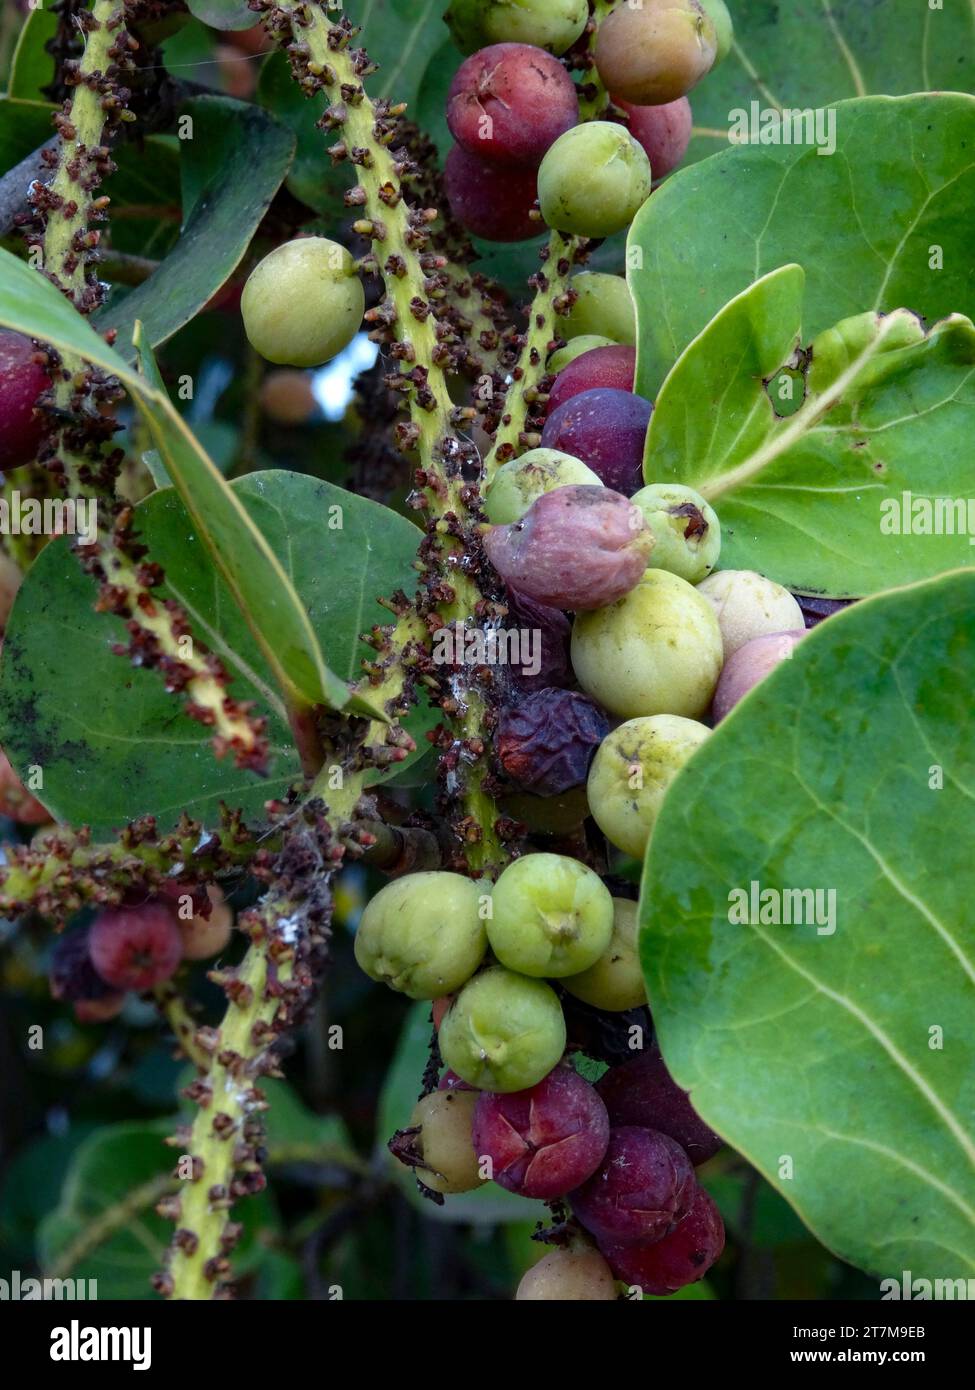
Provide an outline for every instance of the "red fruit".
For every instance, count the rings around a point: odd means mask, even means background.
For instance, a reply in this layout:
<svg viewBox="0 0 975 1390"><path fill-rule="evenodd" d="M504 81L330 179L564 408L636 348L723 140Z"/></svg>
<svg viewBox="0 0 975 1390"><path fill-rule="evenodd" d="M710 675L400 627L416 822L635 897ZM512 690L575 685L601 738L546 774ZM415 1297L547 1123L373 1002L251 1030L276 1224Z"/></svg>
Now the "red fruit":
<svg viewBox="0 0 975 1390"><path fill-rule="evenodd" d="M491 164L455 145L448 154L445 166L445 190L453 217L472 234L495 242L513 242L539 236L546 230L543 222L529 217L537 196L536 171L529 168L504 168Z"/></svg>
<svg viewBox="0 0 975 1390"><path fill-rule="evenodd" d="M611 1130L608 1150L600 1169L570 1197L573 1210L579 1221L602 1243L617 1245L653 1241L661 1238L681 1220L690 1208L696 1188L693 1168L686 1154L674 1140L659 1132L637 1127L619 1127Z"/></svg>
<svg viewBox="0 0 975 1390"><path fill-rule="evenodd" d="M557 376L550 392L547 413L552 412L572 397L586 391L603 387L632 392L635 374L636 352L634 347L622 345L610 345L589 350L571 361Z"/></svg>
<svg viewBox="0 0 975 1390"><path fill-rule="evenodd" d="M10 469L34 462L43 431L43 419L33 411L38 398L52 384L44 369L33 360L37 350L29 338L9 330L0 330L0 469Z"/></svg>
<svg viewBox="0 0 975 1390"><path fill-rule="evenodd" d="M101 978L117 989L143 991L169 978L175 971L182 957L182 937L175 918L169 907L157 902L148 902L137 907L103 910L96 918L91 928L90 951L92 961Z"/></svg>
<svg viewBox="0 0 975 1390"><path fill-rule="evenodd" d="M615 97L611 101L628 115L628 130L642 146L650 161L652 178L655 182L670 173L683 159L691 138L693 121L691 107L686 96L675 101L656 106L639 106Z"/></svg>
<svg viewBox="0 0 975 1390"><path fill-rule="evenodd" d="M702 1121L693 1108L688 1093L682 1090L669 1074L658 1047L655 1042L650 1048L628 1061L607 1071L597 1084L597 1089L607 1107L613 1125L636 1126L653 1129L668 1135L682 1147L695 1165L700 1165L719 1150L724 1141Z"/></svg>
<svg viewBox="0 0 975 1390"><path fill-rule="evenodd" d="M476 1154L491 1158L494 1180L507 1190L529 1198L550 1200L564 1195L582 1183L597 1169L605 1154L609 1138L609 1121L603 1104L593 1087L571 1068L559 1066L531 1089L509 1094L481 1093L474 1110L473 1139Z"/></svg>
<svg viewBox="0 0 975 1390"><path fill-rule="evenodd" d="M52 997L57 1000L92 1003L115 997L111 988L97 972L91 960L90 947L90 929L86 927L67 931L57 938L52 949L49 971L49 985Z"/></svg>
<svg viewBox="0 0 975 1390"><path fill-rule="evenodd" d="M563 65L548 53L529 44L503 43L484 48L465 60L455 74L447 99L447 123L455 139L467 152L494 165L538 167L548 148L558 137L578 122L579 110L576 88Z"/></svg>
<svg viewBox="0 0 975 1390"><path fill-rule="evenodd" d="M656 1242L631 1245L601 1244L601 1251L617 1278L649 1295L665 1296L701 1279L718 1259L724 1248L725 1234L722 1218L712 1199L702 1188L698 1188L689 1212L668 1234Z"/></svg>

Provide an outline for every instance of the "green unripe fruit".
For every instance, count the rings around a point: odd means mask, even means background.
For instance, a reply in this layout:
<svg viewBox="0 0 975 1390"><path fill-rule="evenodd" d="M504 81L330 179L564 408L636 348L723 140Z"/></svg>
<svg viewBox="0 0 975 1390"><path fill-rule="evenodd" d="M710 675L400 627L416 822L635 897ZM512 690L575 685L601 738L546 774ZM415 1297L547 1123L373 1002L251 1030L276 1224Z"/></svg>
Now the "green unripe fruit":
<svg viewBox="0 0 975 1390"><path fill-rule="evenodd" d="M461 990L445 1015L439 1033L440 1052L446 1065L465 1081L478 1089L501 1093L524 1090L538 1083L559 1062L565 1049L566 1031L562 1010L554 990L545 983L495 965L481 972Z"/></svg>
<svg viewBox="0 0 975 1390"><path fill-rule="evenodd" d="M438 1193L453 1194L474 1190L486 1180L480 1176L478 1157L474 1149L472 1131L477 1092L456 1088L433 1091L418 1102L411 1116L410 1127L421 1131L413 1140L413 1148L422 1157L424 1166L416 1166L415 1175L428 1188Z"/></svg>
<svg viewBox="0 0 975 1390"><path fill-rule="evenodd" d="M651 191L651 168L646 152L624 126L609 122L595 121L581 124L565 132L550 146L541 163L538 175L538 195L541 214L547 225L562 232L593 238L606 237L627 227Z"/></svg>
<svg viewBox="0 0 975 1390"><path fill-rule="evenodd" d="M711 575L699 585L696 592L712 606L721 632L725 662L746 643L761 635L804 629L805 623L802 611L796 599L782 586L756 572L739 570L722 570Z"/></svg>
<svg viewBox="0 0 975 1390"><path fill-rule="evenodd" d="M638 921L637 903L629 900L613 898L614 919L613 930L609 946L593 965L580 974L562 979L561 983L568 993L598 1009L613 1012L621 1012L646 1004L646 994L637 945Z"/></svg>
<svg viewBox="0 0 975 1390"><path fill-rule="evenodd" d="M468 980L480 964L487 946L486 928L479 914L482 890L475 882L456 873L434 871L411 874L385 885L365 907L355 938L355 956L360 966L369 977L415 999L433 999L455 991Z"/></svg>
<svg viewBox="0 0 975 1390"><path fill-rule="evenodd" d="M588 19L588 0L452 0L445 18L457 44L465 54L469 54L486 45L507 42L530 44L560 56L581 36Z"/></svg>
<svg viewBox="0 0 975 1390"><path fill-rule="evenodd" d="M500 467L486 493L484 507L488 520L495 525L507 524L520 520L538 497L557 488L574 484L602 486L602 480L581 460L555 449L536 448Z"/></svg>
<svg viewBox="0 0 975 1390"><path fill-rule="evenodd" d="M714 67L724 61L730 51L734 36L734 31L732 18L724 0L700 0L700 4L714 26L716 38L716 57Z"/></svg>
<svg viewBox="0 0 975 1390"><path fill-rule="evenodd" d="M557 978L576 974L594 964L608 947L613 930L613 905L611 895L596 873L576 859L552 853L533 853L516 860L504 870L493 888L487 929L490 946L501 963L528 976Z"/></svg>
<svg viewBox="0 0 975 1390"><path fill-rule="evenodd" d="M692 584L697 584L709 574L719 560L721 543L720 524L716 513L700 494L688 487L677 484L653 484L637 492L630 500L640 509L656 543L652 553L652 566L675 574Z"/></svg>
<svg viewBox="0 0 975 1390"><path fill-rule="evenodd" d="M563 347L552 354L546 364L548 373L558 374L573 360L584 353L599 347L614 345L612 340L603 336L592 334L584 334L574 338Z"/></svg>
<svg viewBox="0 0 975 1390"><path fill-rule="evenodd" d="M247 340L269 362L297 367L313 367L328 361L348 345L360 328L365 308L364 290L351 255L344 247L324 237L299 238L276 248L261 261L247 280L240 303Z"/></svg>
<svg viewBox="0 0 975 1390"><path fill-rule="evenodd" d="M618 601L602 609L577 615L573 628L571 648L572 666L584 691L613 714L623 719L671 713L695 719L707 710L721 671L723 652L721 631L711 605L699 590L669 571L649 568L638 585Z"/></svg>
<svg viewBox="0 0 975 1390"><path fill-rule="evenodd" d="M558 322L562 336L571 341L583 335L595 335L607 337L612 342L633 347L636 341L636 321L635 308L628 286L622 277L599 272L582 272L572 278L570 286L577 296L569 314Z"/></svg>
<svg viewBox="0 0 975 1390"><path fill-rule="evenodd" d="M592 814L603 833L617 848L637 858L643 857L665 794L671 782L693 753L710 736L710 730L699 722L672 715L657 715L628 721L610 733L601 745L591 767L587 787Z"/></svg>

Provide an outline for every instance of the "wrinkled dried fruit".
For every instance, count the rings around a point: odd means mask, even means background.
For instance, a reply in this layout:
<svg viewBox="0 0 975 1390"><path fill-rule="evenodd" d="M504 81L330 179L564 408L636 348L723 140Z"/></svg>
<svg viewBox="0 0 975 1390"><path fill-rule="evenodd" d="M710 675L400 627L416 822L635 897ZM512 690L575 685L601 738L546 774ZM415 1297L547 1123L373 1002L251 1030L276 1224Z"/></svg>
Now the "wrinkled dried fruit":
<svg viewBox="0 0 975 1390"><path fill-rule="evenodd" d="M577 692L555 689L544 689L525 696L501 710L495 738L495 749L505 773L520 789L541 796L557 795L584 783L596 750L609 731L609 720L603 711L587 697Z"/></svg>
<svg viewBox="0 0 975 1390"><path fill-rule="evenodd" d="M617 601L638 583L644 572L654 543L639 511L620 494L604 487L572 486L558 489L539 497L520 521L492 529L483 541L489 559L509 586L545 604L571 611L590 611Z"/></svg>
<svg viewBox="0 0 975 1390"><path fill-rule="evenodd" d="M527 660L521 665L512 666L512 672L519 689L530 690L567 686L572 683L573 677L569 661L570 622L561 610L539 603L508 587L505 598L508 610L505 626L520 632L524 641L528 643Z"/></svg>

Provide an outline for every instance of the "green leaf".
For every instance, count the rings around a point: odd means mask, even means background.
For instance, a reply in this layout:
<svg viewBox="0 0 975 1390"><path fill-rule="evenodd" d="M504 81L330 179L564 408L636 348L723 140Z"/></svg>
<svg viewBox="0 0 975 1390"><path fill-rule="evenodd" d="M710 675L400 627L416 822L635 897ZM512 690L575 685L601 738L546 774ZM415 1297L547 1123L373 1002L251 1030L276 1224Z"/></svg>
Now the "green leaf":
<svg viewBox="0 0 975 1390"><path fill-rule="evenodd" d="M56 35L58 20L50 9L35 7L30 10L23 22L13 56L6 92L10 97L43 102L42 88L50 86L54 79L54 59L44 46Z"/></svg>
<svg viewBox="0 0 975 1390"><path fill-rule="evenodd" d="M837 153L825 158L808 146L739 146L673 175L653 194L634 219L628 239L628 276L639 316L637 391L651 399L680 353L726 303L770 270L798 261L806 272L805 333L809 339L841 319L868 309L884 313L903 306L933 321L957 311L975 317L975 265L970 253L969 209L975 196L975 98L952 93L843 101L836 108ZM931 268L939 247L943 269Z"/></svg>
<svg viewBox="0 0 975 1390"><path fill-rule="evenodd" d="M903 309L885 317L867 314L848 327L855 345L850 356L834 332L814 343L805 402L795 414L782 418L765 387L794 356L800 337L803 272L794 265L767 274L730 302L686 349L662 386L647 435L644 471L648 483L674 479L695 487L719 508L723 536L722 567L755 569L800 592L863 596L973 562L968 524L958 525L955 506L964 515L972 492L969 439L975 426L975 327L958 315L935 325L927 336L914 316ZM950 534L911 534L911 497L942 498L950 513Z"/></svg>
<svg viewBox="0 0 975 1390"><path fill-rule="evenodd" d="M270 545L178 413L140 395L136 399L154 442L198 532L253 633L278 686L290 706L323 705L336 710L351 709L383 718L381 709L367 697L351 695L346 685L328 668L309 615ZM165 390L150 350L141 339L141 325L137 325L137 351L156 398Z"/></svg>
<svg viewBox="0 0 975 1390"><path fill-rule="evenodd" d="M394 1176L411 1201L430 1219L451 1222L486 1224L545 1220L545 1205L519 1197L490 1182L471 1192L447 1196L442 1207L420 1195L411 1170L393 1157L386 1148L387 1141L399 1129L406 1128L421 1090L423 1072L427 1064L432 1025L429 1002L419 1002L409 1008L394 1058L387 1074L379 1102L377 1117L377 1145L389 1172Z"/></svg>
<svg viewBox="0 0 975 1390"><path fill-rule="evenodd" d="M78 1147L69 1166L58 1206L45 1217L38 1230L38 1258L45 1276L96 1281L96 1292L88 1285L88 1298L133 1299L154 1297L149 1281L161 1265L173 1231L172 1223L157 1215L154 1204L177 1185L172 1175L173 1158L163 1141L177 1122L172 1120L105 1125ZM268 1191L241 1205L238 1217L246 1228L235 1253L235 1271L242 1274L259 1264L262 1247L257 1234L280 1228L275 1206Z"/></svg>
<svg viewBox="0 0 975 1390"><path fill-rule="evenodd" d="M54 108L49 104L38 101L27 101L0 95L0 169L8 171L55 135L51 119Z"/></svg>
<svg viewBox="0 0 975 1390"><path fill-rule="evenodd" d="M450 0L362 0L354 19L362 30L360 42L367 50L371 60L379 65L379 72L370 80L369 89L373 99L387 97L391 100L411 104L416 100L420 82L428 61L448 34L441 20Z"/></svg>
<svg viewBox="0 0 975 1390"><path fill-rule="evenodd" d="M262 653L173 488L152 494L136 511L136 529L167 576L159 597L175 599L189 614L192 629L223 661L231 677L230 694L267 712L272 774L265 780L213 756L208 730L185 715L156 672L134 668L112 652L112 643L127 640L121 619L93 612L94 588L63 537L45 547L26 576L9 621L0 664L0 744L17 767L42 766L45 803L62 822L91 825L100 838L144 814L152 814L168 829L183 808L210 826L216 823L221 800L260 823L266 799L281 795L300 773L283 705ZM374 599L411 583L418 533L414 524L378 504L311 477L280 471L252 474L232 484L233 491L283 564L340 676L352 680L367 649L358 634L390 616ZM422 732L432 717L423 709L412 712L405 724L420 746L403 767L423 756ZM342 530L329 527L341 507Z"/></svg>
<svg viewBox="0 0 975 1390"><path fill-rule="evenodd" d="M289 131L260 108L223 97L207 96L191 99L183 111L193 122L193 137L181 142L184 223L182 233L174 248L148 280L118 300L111 301L94 318L100 330L117 329L119 345L131 358L134 324L141 319L148 341L155 347L169 338L203 308L239 265L256 230L289 169L294 151L294 139Z"/></svg>
<svg viewBox="0 0 975 1390"><path fill-rule="evenodd" d="M246 0L185 0L190 13L202 22L220 31L235 31L253 28L259 21L259 17L249 6Z"/></svg>
<svg viewBox="0 0 975 1390"><path fill-rule="evenodd" d="M975 1271L973 1186L975 1091L975 931L971 912L975 721L969 693L975 680L975 573L957 572L859 603L823 623L725 719L674 781L653 832L641 892L641 950L659 1042L677 1081L691 1092L695 1108L786 1197L815 1235L840 1257L878 1276L972 1277ZM767 917L787 890L820 890L817 910L806 900L800 926L739 921L738 898L756 883Z"/></svg>
<svg viewBox="0 0 975 1390"><path fill-rule="evenodd" d="M701 158L720 150L728 135L730 113L758 101L762 109L821 107L837 100L870 94L902 95L919 91L975 91L975 11L963 0L949 0L942 8L911 0L829 0L829 4L751 2L732 6L736 42L727 59L696 88L692 97L695 133L687 159Z"/></svg>

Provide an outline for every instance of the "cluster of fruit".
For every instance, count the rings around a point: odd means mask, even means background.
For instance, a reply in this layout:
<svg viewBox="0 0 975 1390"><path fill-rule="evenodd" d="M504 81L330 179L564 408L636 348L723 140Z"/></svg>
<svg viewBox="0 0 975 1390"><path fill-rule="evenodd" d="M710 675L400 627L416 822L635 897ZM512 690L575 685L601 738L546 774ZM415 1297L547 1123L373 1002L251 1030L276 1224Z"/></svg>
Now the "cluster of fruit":
<svg viewBox="0 0 975 1390"><path fill-rule="evenodd" d="M729 50L732 24L722 0L643 0L639 6L621 5L600 20L592 53L598 75L610 94L606 119L581 122L578 92L567 70L590 15L585 0L533 0L514 6L504 0L454 0L446 16L458 45L468 56L455 75L447 99L447 122L455 142L446 160L446 190L453 217L472 234L497 242L521 241L549 229L599 239L624 229L649 195L653 181L664 177L682 160L691 136L692 118L687 94Z"/></svg>
<svg viewBox="0 0 975 1390"><path fill-rule="evenodd" d="M127 992L143 993L170 980L183 960L206 960L221 953L228 946L233 928L233 913L217 886L194 892L176 883L160 897L98 912L87 925L74 926L57 939L52 953L49 980L52 997L72 1003L79 1022L106 1022L122 1010Z"/></svg>

